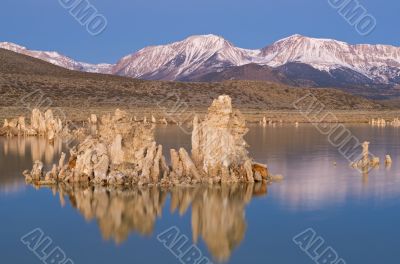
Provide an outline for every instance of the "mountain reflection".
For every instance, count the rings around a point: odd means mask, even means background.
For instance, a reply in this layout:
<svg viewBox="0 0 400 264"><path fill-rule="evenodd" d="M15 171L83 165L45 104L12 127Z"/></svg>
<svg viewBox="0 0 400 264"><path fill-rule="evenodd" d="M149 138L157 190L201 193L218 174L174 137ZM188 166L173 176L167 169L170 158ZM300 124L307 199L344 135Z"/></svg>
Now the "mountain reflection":
<svg viewBox="0 0 400 264"><path fill-rule="evenodd" d="M213 257L218 261L224 261L228 260L233 251L243 240L246 230L245 207L254 196L266 195L266 184L245 184L214 186L180 187L165 189L157 187L143 188L122 188L95 186L74 186L61 184L52 188L54 193L59 192L61 204L65 205L65 196L69 198L70 202L84 217L87 221L96 220L104 239L113 240L119 244L125 241L131 233L137 233L144 236L152 235L156 220L162 217L162 211L168 196L170 197L171 213L178 211L182 216L191 208L191 221L193 240L196 244L200 238L204 241Z"/></svg>

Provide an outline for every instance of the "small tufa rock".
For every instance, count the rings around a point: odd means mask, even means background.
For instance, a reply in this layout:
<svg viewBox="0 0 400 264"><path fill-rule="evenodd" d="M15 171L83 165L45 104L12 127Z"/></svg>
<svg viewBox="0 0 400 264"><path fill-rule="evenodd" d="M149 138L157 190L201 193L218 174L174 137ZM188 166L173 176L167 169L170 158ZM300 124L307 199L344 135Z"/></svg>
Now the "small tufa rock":
<svg viewBox="0 0 400 264"><path fill-rule="evenodd" d="M258 171L254 173L254 180L257 182L261 182L263 179L260 173Z"/></svg>
<svg viewBox="0 0 400 264"><path fill-rule="evenodd" d="M64 168L64 166L66 155L63 151L61 154L61 156L59 161L58 170L60 170Z"/></svg>
<svg viewBox="0 0 400 264"><path fill-rule="evenodd" d="M54 141L55 135L53 130L50 130L48 133L48 139L49 143L54 144Z"/></svg>
<svg viewBox="0 0 400 264"><path fill-rule="evenodd" d="M371 166L374 167L378 167L380 164L380 158L378 157L373 157L371 161Z"/></svg>
<svg viewBox="0 0 400 264"><path fill-rule="evenodd" d="M61 120L58 118L54 118L52 110L47 110L44 115L40 110L35 108L32 112L30 120L31 124L27 125L25 121L25 117L21 116L13 119L9 121L5 120L3 127L0 131L0 135L25 135L30 136L43 135L41 136L47 135L50 141L54 140L55 135L59 134L63 129Z"/></svg>
<svg viewBox="0 0 400 264"><path fill-rule="evenodd" d="M265 127L267 126L267 121L265 116L264 115L262 122L262 126Z"/></svg>
<svg viewBox="0 0 400 264"><path fill-rule="evenodd" d="M252 169L255 174L257 173L261 176L263 180L268 180L270 176L268 170L267 165L258 163L254 163L252 166Z"/></svg>
<svg viewBox="0 0 400 264"><path fill-rule="evenodd" d="M33 181L40 181L42 179L43 175L43 163L40 161L35 161L33 165L33 168L31 172L31 177Z"/></svg>
<svg viewBox="0 0 400 264"><path fill-rule="evenodd" d="M392 159L390 155L386 155L385 158L385 162L386 166L390 166L392 163Z"/></svg>
<svg viewBox="0 0 400 264"><path fill-rule="evenodd" d="M196 167L194 163L187 152L184 148L180 148L179 151L179 158L182 163L183 168L183 172L186 177L189 177L195 180L200 180L201 178L201 176Z"/></svg>
<svg viewBox="0 0 400 264"><path fill-rule="evenodd" d="M271 180L275 182L279 182L285 179L284 178L282 175L272 175L271 178Z"/></svg>
<svg viewBox="0 0 400 264"><path fill-rule="evenodd" d="M164 119L161 119L161 124L168 125L168 122L166 118L162 118Z"/></svg>
<svg viewBox="0 0 400 264"><path fill-rule="evenodd" d="M244 167L246 174L246 178L248 182L254 182L254 175L251 161L249 159L244 163Z"/></svg>
<svg viewBox="0 0 400 264"><path fill-rule="evenodd" d="M124 160L124 153L122 150L122 138L121 134L117 134L115 138L110 147L110 155L112 164L116 164L117 165L121 164Z"/></svg>
<svg viewBox="0 0 400 264"><path fill-rule="evenodd" d="M96 125L98 121L97 116L95 114L91 114L89 119L89 123L93 125Z"/></svg>
<svg viewBox="0 0 400 264"><path fill-rule="evenodd" d="M367 172L370 168L374 168L378 166L379 166L379 157L378 159L374 158L375 157L370 158L369 147L370 142L364 142L362 145L362 155L361 159L357 161L350 164L352 166L350 167L356 168L363 171L363 172Z"/></svg>

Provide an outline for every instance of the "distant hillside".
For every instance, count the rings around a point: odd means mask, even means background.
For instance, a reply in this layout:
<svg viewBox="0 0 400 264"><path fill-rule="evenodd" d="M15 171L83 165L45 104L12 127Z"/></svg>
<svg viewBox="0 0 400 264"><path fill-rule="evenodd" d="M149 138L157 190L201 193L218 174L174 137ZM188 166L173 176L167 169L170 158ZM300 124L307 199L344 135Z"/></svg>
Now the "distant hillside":
<svg viewBox="0 0 400 264"><path fill-rule="evenodd" d="M322 39L309 37L296 34L277 41L263 48L251 50L237 47L232 43L220 36L212 35L197 35L169 44L149 46L120 58L116 64L93 64L76 61L55 51L37 51L9 42L0 42L0 47L9 50L43 60L68 69L86 72L104 73L146 80L180 81L189 82L200 81L204 82L234 80L260 80L278 82L283 84L301 87L314 87L319 88L328 87L337 88L353 94L375 99L392 99L400 96L400 92L397 88L400 84L400 47L385 45L359 44L355 45L332 39Z"/></svg>
<svg viewBox="0 0 400 264"><path fill-rule="evenodd" d="M185 103L191 107L205 108L210 105L212 99L222 94L227 94L231 96L236 107L244 109L293 109L292 103L311 91L329 109L343 110L352 109L381 109L381 105L361 97L354 96L344 92L332 89L310 89L294 87L270 82L256 81L230 81L211 83L194 83L155 81L147 81L115 76L92 73L84 73L65 69L34 58L9 51L0 49L0 106L21 106L21 99L33 92L38 90L51 100L53 106L87 107L115 106L122 107L156 107L160 102Z"/></svg>
<svg viewBox="0 0 400 264"><path fill-rule="evenodd" d="M213 72L202 75L196 76L191 77L192 81L209 82L220 82L226 80L250 80L267 81L288 84L297 85L289 79L276 68L271 67L266 65L260 65L252 63L241 66L237 66L229 67L221 71L217 72Z"/></svg>

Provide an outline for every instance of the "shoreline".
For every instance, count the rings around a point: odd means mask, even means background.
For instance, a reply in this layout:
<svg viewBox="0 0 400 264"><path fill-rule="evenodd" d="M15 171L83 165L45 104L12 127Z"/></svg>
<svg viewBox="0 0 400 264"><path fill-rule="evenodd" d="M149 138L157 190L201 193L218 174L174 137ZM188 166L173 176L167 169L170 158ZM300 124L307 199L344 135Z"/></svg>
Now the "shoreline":
<svg viewBox="0 0 400 264"><path fill-rule="evenodd" d="M70 107L50 107L54 113L60 113L60 116L64 116L63 121L86 122L91 113L100 116L114 111L118 108L125 111L132 116L136 116L138 120L143 120L145 116L150 123L152 114L156 118L157 122L165 117L169 123L187 123L191 122L196 114L203 119L207 112L207 108L191 108L185 111L179 110L171 113L159 107L128 107L126 108L122 105L116 105L114 106L86 107L82 108ZM323 111L317 115L323 117L329 113L331 118L325 119L321 123L332 123L336 122L343 123L369 123L370 119L382 118L390 121L400 117L400 109L398 110L341 110ZM282 123L311 123L309 119L299 111L291 110L267 110L239 108L247 123L259 123L265 117L267 121L271 120L274 124L282 121ZM0 124L3 124L4 119L11 119L20 116L30 117L31 109L24 107L8 107L0 106ZM331 117L338 118L335 120Z"/></svg>

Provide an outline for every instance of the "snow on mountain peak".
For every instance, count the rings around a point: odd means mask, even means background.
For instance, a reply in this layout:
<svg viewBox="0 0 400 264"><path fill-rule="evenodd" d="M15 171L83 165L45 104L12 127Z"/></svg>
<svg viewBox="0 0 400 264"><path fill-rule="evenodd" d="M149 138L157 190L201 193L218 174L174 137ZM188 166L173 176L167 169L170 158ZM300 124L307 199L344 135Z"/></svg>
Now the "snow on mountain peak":
<svg viewBox="0 0 400 264"><path fill-rule="evenodd" d="M222 41L227 41L221 36L220 36L212 34L206 34L204 35L194 35L190 36L183 40L184 41L203 41L201 42L208 41L215 41L213 42Z"/></svg>
<svg viewBox="0 0 400 264"><path fill-rule="evenodd" d="M400 79L400 48L386 45L370 45L364 44L354 45L331 39L324 39L312 38L297 34L282 39L262 49L252 50L235 47L232 43L219 36L210 34L208 35L194 35L183 40L164 45L150 46L124 57L116 65L106 64L91 64L75 61L68 57L55 52L31 51L21 46L6 42L0 43L0 47L47 61L62 67L74 70L115 74L138 78L164 80L187 80L192 76L221 71L227 67L240 66L251 63L273 67L278 67L293 62L307 64L319 70L328 72L341 68L346 68L359 73L373 80L388 82L394 79Z"/></svg>
<svg viewBox="0 0 400 264"><path fill-rule="evenodd" d="M251 62L248 58L249 56L245 50L235 47L229 42L220 36L212 35L194 35L183 40L166 45L153 46L142 49L135 53L127 56L120 60L114 68L112 73L121 75L140 78L159 79L176 79L183 78L199 70L207 67L209 71L224 66L233 66L240 65Z"/></svg>
<svg viewBox="0 0 400 264"><path fill-rule="evenodd" d="M55 51L43 51L29 50L25 47L13 43L7 42L0 42L0 48L1 48L15 52L46 61L53 64L67 69L88 72L105 73L109 73L113 65L109 64L98 64L98 65L80 62L74 60Z"/></svg>
<svg viewBox="0 0 400 264"><path fill-rule="evenodd" d="M328 71L339 68L348 68L371 78L371 68L390 64L396 67L400 67L400 59L399 55L400 49L395 47L382 45L351 45L347 43L331 39L321 39L305 37L300 35L295 35L278 41L262 50L263 57L268 58L265 64L274 67L280 66L290 62L296 62L308 64L319 70Z"/></svg>
<svg viewBox="0 0 400 264"><path fill-rule="evenodd" d="M0 48L6 49L9 50L16 52L23 51L21 50L26 50L26 47L21 46L14 43L8 42L0 42Z"/></svg>
<svg viewBox="0 0 400 264"><path fill-rule="evenodd" d="M291 62L303 63L311 66L319 70L328 72L340 68L348 68L369 78L381 81L393 78L399 78L396 71L391 68L400 69L400 48L383 45L353 45L332 39L324 39L312 38L297 34L280 40L265 48L257 50L240 49L220 36L212 35L197 35L189 37L181 41L166 45L146 48L125 58L113 68L114 73L137 78L176 80L184 79L188 76L195 74L218 71L222 68L233 66L239 66L252 63L274 67L278 67Z"/></svg>

